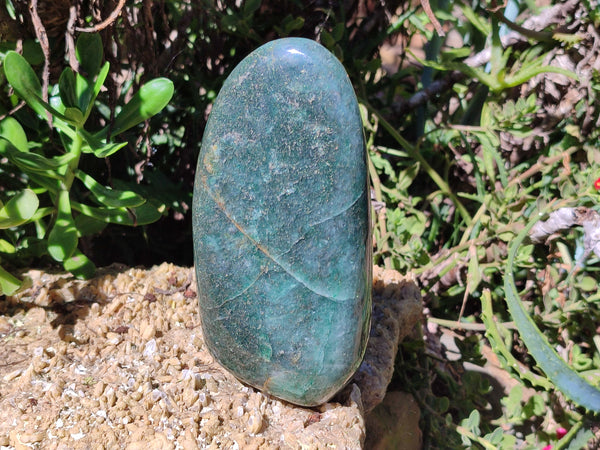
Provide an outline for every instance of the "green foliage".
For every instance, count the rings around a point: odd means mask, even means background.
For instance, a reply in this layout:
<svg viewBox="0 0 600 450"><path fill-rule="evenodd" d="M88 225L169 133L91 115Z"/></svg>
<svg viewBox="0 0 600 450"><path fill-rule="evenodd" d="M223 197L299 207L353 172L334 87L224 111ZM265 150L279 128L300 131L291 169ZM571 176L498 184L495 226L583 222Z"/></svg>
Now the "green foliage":
<svg viewBox="0 0 600 450"><path fill-rule="evenodd" d="M424 57L414 58L424 66L423 72L400 68L392 84L359 80L366 134L371 157L374 197L386 206L374 217L375 263L418 275L431 316L430 322L452 328L465 340L476 337L482 345L490 346L502 368L536 395L524 401L525 391L517 390L502 400L502 415L478 414L487 394L461 391L439 393L451 384L447 377L430 378L428 387L411 380L422 379L433 366L449 372L460 370L454 364L431 357L424 350L403 348L400 353L406 362L413 351L429 362L409 360L423 371L417 374L400 363L396 372L398 386L408 386L422 406L425 447L540 448L549 443L557 444L546 421L559 420L571 432L561 440L561 448L587 436L598 404L600 345L593 339L600 314L597 289L598 257L583 258L585 236L578 226L551 240L548 245L517 242L540 213L567 206L599 209L594 182L600 175L597 132L582 123L598 119L597 92L579 102L572 113L547 129L543 123L550 116L538 74L558 74L574 87L580 75L546 63L560 50L573 48L582 35L532 34L527 44L503 47L498 17L485 4L460 2L452 7L461 12L445 19L460 35L463 45L453 49L432 45L436 38L425 26L429 19L418 11L407 11L401 18L410 42L411 36L425 36L430 43ZM450 74L459 81L415 107L410 102ZM479 365L477 346L461 353L461 359ZM490 54L489 63L479 66L472 63L483 49ZM457 442L440 429L451 426L460 438ZM560 408L565 397L572 400L570 412ZM418 81L416 90L403 81L412 76ZM447 415L453 405L460 410ZM470 407L470 398L480 407Z"/></svg>
<svg viewBox="0 0 600 450"><path fill-rule="evenodd" d="M69 67L62 70L55 94L46 102L39 78L25 58L14 51L7 52L3 62L5 78L15 92L40 118L47 119L55 130L63 147L57 156L49 141L41 144L29 142L24 128L15 117L5 117L0 124L0 157L4 157L14 168L14 175L28 185L27 189L6 192L10 198L0 211L0 228L7 230L0 253L6 259L18 259L33 246L39 247L38 256L48 255L77 277L88 277L94 274L94 264L78 248L79 238L90 232L97 232L107 223L142 225L154 222L163 214L166 205L150 202L132 190L119 190L104 186L78 168L82 154L91 154L98 158L104 158L122 149L127 143L112 142L114 137L155 115L165 107L173 95L173 83L163 77L149 81L120 109L113 123L96 132L87 129L87 123L98 95L108 75L109 63L102 64L103 49L100 37L94 34L83 34L77 41L76 52L81 71L77 74ZM22 284L2 268L0 275L0 294L13 294ZM35 236L15 229L30 223L35 224Z"/></svg>
<svg viewBox="0 0 600 450"><path fill-rule="evenodd" d="M572 395L573 383L559 383L543 360L561 358L558 373L596 387L600 378L599 293L597 287L600 257L584 255L586 237L579 226L553 234L546 243L514 242L539 213L565 207L583 207L598 211L600 197L593 184L600 177L599 76L597 69L597 39L587 31L600 25L597 0L585 0L558 23L539 30L521 30L516 43L503 44L506 33L540 11L534 1L484 2L429 2L450 38L438 36L419 2L344 2L168 0L153 8L152 22L123 27L115 22L114 55L127 79L112 96L132 99L120 108L103 97L102 86L108 87L108 65L96 57L103 47L94 35L81 35L75 47L81 74L66 68L50 89L50 101L44 101L41 83L31 68L43 63L43 54L30 38L23 41L23 59L8 51L11 43L0 43L0 49L19 74L5 108L10 111L22 97L37 116L20 110L0 122L0 234L0 256L5 267L20 267L47 254L81 277L91 275L81 237L97 236L107 223L133 225L154 222L168 206L186 221L196 158L210 107L227 75L244 56L271 38L301 36L318 40L342 61L359 96L370 158L370 174L377 207L373 219L375 263L415 275L425 297L428 326L438 325L437 333L402 343L391 388L409 390L420 403L424 448L553 448L583 448L598 419L579 405L582 396ZM163 109L157 133L143 135L147 156L126 151L112 138L160 110L172 92L171 106ZM464 361L483 367L492 351L500 368L519 383L496 399L484 376L464 369ZM459 361L448 361L437 338L451 332L460 352ZM161 249L169 257L192 247L190 234L169 232L179 246ZM164 230L148 228L132 230L157 248L164 244ZM0 267L0 289L6 293L16 290L21 282ZM131 95L141 75L168 73L175 87L162 78L150 82ZM144 158L157 169L143 173L146 185L126 181L140 175L134 167ZM93 163L99 158L109 158L113 176L107 176ZM128 17L148 18L134 1ZM569 431L559 442L554 432L557 423ZM512 18L503 17L511 3L518 10ZM385 48L394 50L395 61L383 58ZM49 111L56 134L44 126ZM153 42L143 41L149 28L157 36ZM119 248L128 246L129 239L118 237ZM567 65L554 64L559 56Z"/></svg>
<svg viewBox="0 0 600 450"><path fill-rule="evenodd" d="M517 252L531 227L536 223L533 219L519 234L510 247L504 279L506 298L509 310L525 344L541 369L545 372L550 381L568 398L572 400L578 405L596 413L600 412L600 389L578 375L577 371L589 367L587 363L592 362L585 357L585 364L572 367L557 355L545 337L539 330L521 303L514 280L514 263ZM578 346L577 359L581 362L581 354Z"/></svg>

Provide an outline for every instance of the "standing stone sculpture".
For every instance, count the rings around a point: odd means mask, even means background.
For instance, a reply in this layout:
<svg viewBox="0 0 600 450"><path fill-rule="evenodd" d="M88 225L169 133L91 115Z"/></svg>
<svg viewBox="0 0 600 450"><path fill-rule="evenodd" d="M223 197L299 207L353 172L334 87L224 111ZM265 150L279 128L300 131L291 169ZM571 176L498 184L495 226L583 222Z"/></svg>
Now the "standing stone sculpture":
<svg viewBox="0 0 600 450"><path fill-rule="evenodd" d="M245 58L228 77L213 106L203 138L197 169L192 210L196 268L201 319L206 345L215 358L241 381L289 402L311 407L327 401L348 382L362 361L369 332L371 308L372 266L366 152L359 109L353 88L341 63L326 49L311 39L288 38L268 42Z"/></svg>

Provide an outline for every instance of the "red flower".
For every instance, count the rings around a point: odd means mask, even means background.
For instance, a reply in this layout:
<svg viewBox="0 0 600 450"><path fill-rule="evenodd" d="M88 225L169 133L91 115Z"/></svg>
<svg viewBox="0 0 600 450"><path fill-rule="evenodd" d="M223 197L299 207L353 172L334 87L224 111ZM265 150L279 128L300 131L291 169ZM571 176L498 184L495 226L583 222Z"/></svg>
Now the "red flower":
<svg viewBox="0 0 600 450"><path fill-rule="evenodd" d="M556 433L557 439L561 439L563 437L567 434L567 430L565 428L561 427L560 427L556 429ZM599 185L600 179L598 179L595 184L595 186ZM598 189L599 189L599 187L595 187Z"/></svg>
<svg viewBox="0 0 600 450"><path fill-rule="evenodd" d="M552 445L547 445L541 450L550 450L552 449Z"/></svg>
<svg viewBox="0 0 600 450"><path fill-rule="evenodd" d="M600 190L600 178L598 178L594 183L594 187L596 190Z"/></svg>

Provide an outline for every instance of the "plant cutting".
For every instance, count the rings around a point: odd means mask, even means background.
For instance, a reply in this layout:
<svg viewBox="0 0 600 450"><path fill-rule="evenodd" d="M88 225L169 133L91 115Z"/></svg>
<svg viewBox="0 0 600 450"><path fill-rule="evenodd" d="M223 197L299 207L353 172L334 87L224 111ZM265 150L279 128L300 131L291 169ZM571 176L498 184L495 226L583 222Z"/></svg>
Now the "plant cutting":
<svg viewBox="0 0 600 450"><path fill-rule="evenodd" d="M39 78L25 58L16 52L8 51L3 62L6 79L14 91L41 119L47 119L58 136L63 151L58 154L46 145L39 146L28 140L24 127L15 117L9 116L0 122L0 158L5 158L26 185L26 189L9 192L10 197L6 204L0 203L0 230L5 230L0 240L0 258L16 257L20 251L36 248L36 256L48 255L77 277L88 278L95 273L95 265L79 248L79 239L83 236L99 232L108 223L135 226L151 223L159 219L166 209L165 205L147 200L133 190L118 190L102 184L78 168L83 154L89 154L99 158L106 158L126 146L128 142L113 142L116 136L157 114L167 105L173 94L173 83L165 78L156 78L141 86L131 99L116 112L114 121L99 130L91 131L86 126L96 100L109 72L109 62L102 64L103 50L101 38L96 34L81 34L76 45L76 56L80 66L77 72L68 67L63 70L49 100L45 100ZM0 294L10 295L18 290L22 282L0 267ZM14 232L15 227L35 223L35 236L27 236Z"/></svg>

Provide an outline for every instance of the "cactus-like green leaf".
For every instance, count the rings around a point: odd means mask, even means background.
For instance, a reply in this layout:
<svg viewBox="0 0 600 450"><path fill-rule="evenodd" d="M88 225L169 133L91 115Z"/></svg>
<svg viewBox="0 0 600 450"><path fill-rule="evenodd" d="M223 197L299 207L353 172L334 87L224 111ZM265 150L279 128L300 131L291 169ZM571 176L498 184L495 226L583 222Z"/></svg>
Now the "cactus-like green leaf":
<svg viewBox="0 0 600 450"><path fill-rule="evenodd" d="M590 384L576 372L557 354L524 308L518 295L514 279L514 263L518 250L529 231L537 221L533 219L517 236L510 246L504 277L505 293L509 311L528 350L551 382L566 396L577 404L595 412L600 412L600 390Z"/></svg>
<svg viewBox="0 0 600 450"><path fill-rule="evenodd" d="M76 171L75 175L90 191L97 200L102 204L109 207L126 208L136 207L145 203L145 199L136 193L129 191L125 191L115 190L105 187L99 183L92 177L80 171Z"/></svg>
<svg viewBox="0 0 600 450"><path fill-rule="evenodd" d="M111 130L111 135L115 136L140 123L150 118L162 110L168 103L173 95L174 89L173 83L169 79L163 78L158 78L150 81L142 86L138 92L133 97L122 109L116 117ZM108 130L103 130L99 137L105 137Z"/></svg>
<svg viewBox="0 0 600 450"><path fill-rule="evenodd" d="M12 197L0 210L0 230L17 226L27 222L33 217L39 205L39 200L35 193L29 189L25 189Z"/></svg>
<svg viewBox="0 0 600 450"><path fill-rule="evenodd" d="M59 194L57 205L58 211L56 221L53 228L48 237L48 253L57 261L63 261L71 257L74 253L77 247L78 239L78 234L71 212L70 200L68 191L62 190Z"/></svg>

